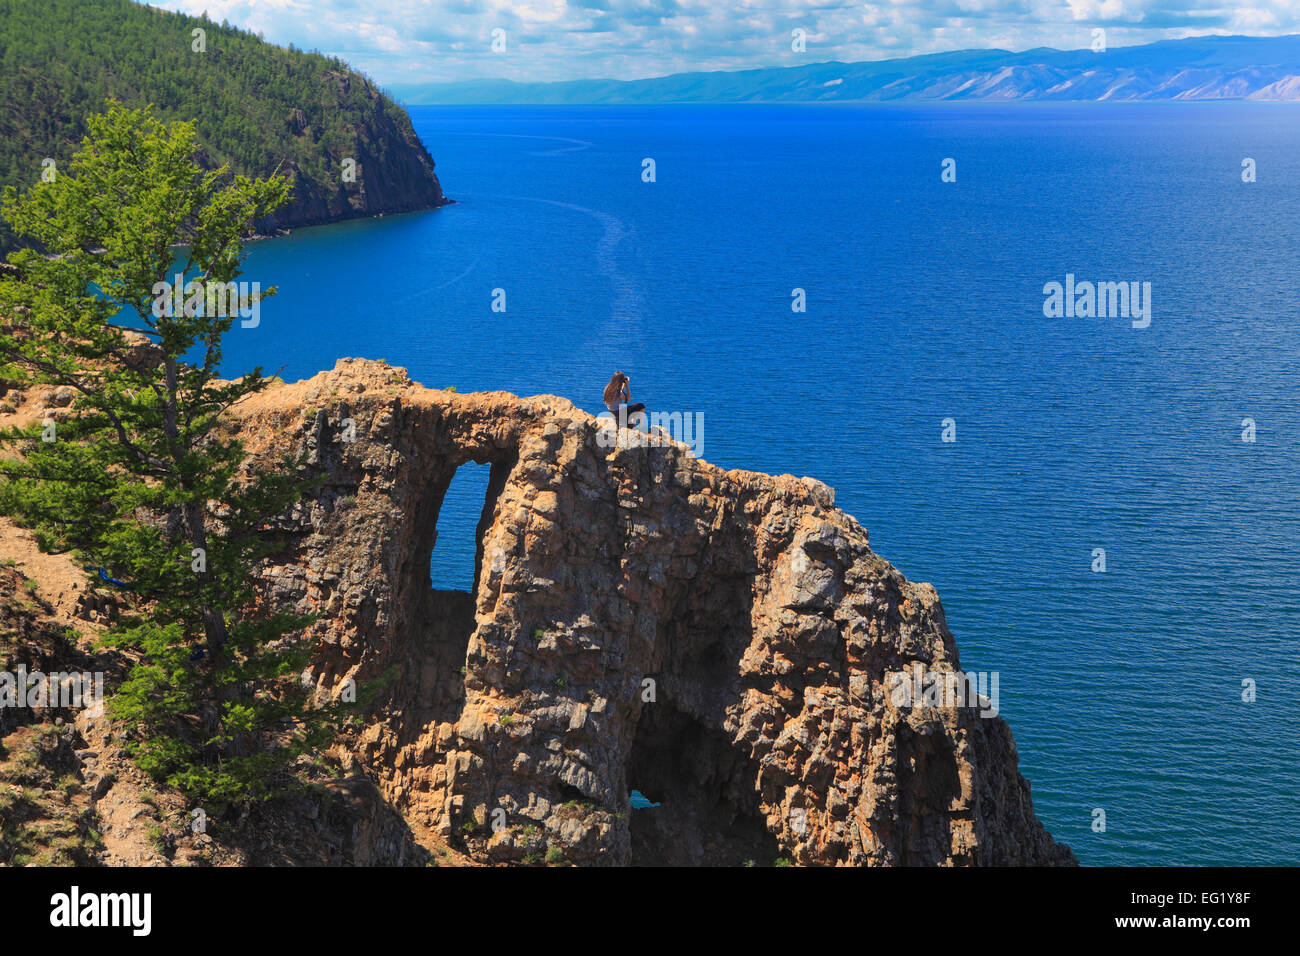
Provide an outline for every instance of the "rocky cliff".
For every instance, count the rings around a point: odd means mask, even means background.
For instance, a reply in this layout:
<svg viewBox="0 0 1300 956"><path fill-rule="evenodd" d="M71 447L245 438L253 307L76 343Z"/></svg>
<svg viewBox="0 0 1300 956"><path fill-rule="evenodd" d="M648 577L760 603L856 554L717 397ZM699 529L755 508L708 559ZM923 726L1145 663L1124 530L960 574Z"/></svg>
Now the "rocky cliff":
<svg viewBox="0 0 1300 956"><path fill-rule="evenodd" d="M383 363L342 360L335 369L298 384L278 386L235 409L232 420L254 454L302 453L317 489L286 518L295 545L265 572L267 600L318 612L316 661L305 678L334 695L354 681L383 683L363 728L340 745L347 765L375 781L421 845L450 847L472 861L598 864L728 864L790 860L798 864L931 865L1070 864L1075 858L1037 822L1006 723L968 708L898 707L884 689L885 676L904 667L953 672L959 656L933 588L908 581L870 549L866 529L834 505L832 489L812 479L723 470L693 458L684 445L644 446L625 431L613 442L597 420L562 398L429 391ZM470 462L490 465L491 477L479 527L475 593L430 590L429 569L441 502L458 467ZM661 806L633 811L628 796L634 787Z"/></svg>
<svg viewBox="0 0 1300 956"><path fill-rule="evenodd" d="M365 77L346 71L327 71L320 80L329 97L313 123L313 115L296 107L285 113L284 124L295 145L288 153L313 157L312 165L306 168L293 158L286 159L281 171L293 178L294 188L290 202L260 227L266 231L329 223L358 217L432 209L448 204L435 171L435 162L412 128L408 117ZM347 139L328 137L323 127L327 117L342 112L351 113Z"/></svg>
<svg viewBox="0 0 1300 956"><path fill-rule="evenodd" d="M368 78L338 59L266 43L259 36L207 18L179 14L124 0L0 0L0 102L0 184L24 188L40 180L49 161L62 171L87 130L86 117L104 110L109 99L134 107L151 104L163 120L194 122L206 166L229 165L234 172L261 178L279 172L292 177L294 188L290 204L258 227L263 231L324 223L354 217L428 209L446 204L432 158L416 133L406 112ZM15 238L0 223L0 254L15 246Z"/></svg>

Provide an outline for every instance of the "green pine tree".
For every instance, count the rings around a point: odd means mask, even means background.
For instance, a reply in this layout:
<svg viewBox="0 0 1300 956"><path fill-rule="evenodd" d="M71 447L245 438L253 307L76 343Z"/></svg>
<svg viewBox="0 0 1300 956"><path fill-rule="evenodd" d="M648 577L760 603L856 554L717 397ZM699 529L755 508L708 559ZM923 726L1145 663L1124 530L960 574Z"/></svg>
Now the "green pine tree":
<svg viewBox="0 0 1300 956"><path fill-rule="evenodd" d="M205 294L225 289L242 274L243 242L256 221L286 201L290 186L282 176L260 180L199 168L194 125L162 123L148 110L115 105L95 118L67 170L20 195L10 186L0 209L13 230L36 244L9 257L17 272L0 276L0 373L29 387L72 390L75 397L68 416L0 433L0 445L20 453L0 457L0 509L35 531L43 547L68 551L123 584L128 605L106 637L133 662L109 710L127 725L130 751L143 769L212 806L273 795L289 762L326 740L339 710L317 705L298 677L307 659L300 635L311 620L259 604L254 570L278 546L272 522L303 493L295 462L256 465L221 421L224 409L270 384L259 368L231 382L218 377L224 337L240 313ZM165 293L178 272L188 295L169 306Z"/></svg>

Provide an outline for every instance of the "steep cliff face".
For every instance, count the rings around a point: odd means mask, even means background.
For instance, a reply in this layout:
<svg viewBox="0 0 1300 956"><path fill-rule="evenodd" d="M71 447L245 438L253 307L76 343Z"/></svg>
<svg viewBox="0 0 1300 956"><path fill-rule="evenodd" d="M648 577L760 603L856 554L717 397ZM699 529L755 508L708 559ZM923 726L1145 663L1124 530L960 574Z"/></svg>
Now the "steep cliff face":
<svg viewBox="0 0 1300 956"><path fill-rule="evenodd" d="M306 169L294 159L287 160L282 170L294 180L291 201L260 227L266 231L327 223L350 218L437 208L450 202L443 194L433 159L412 128L408 117L381 93L367 78L355 73L331 69L322 76L320 100L311 112L296 107L288 111L284 123L293 144L289 155L311 156L312 166ZM342 113L350 116L347 139L330 136L323 127L326 118Z"/></svg>
<svg viewBox="0 0 1300 956"><path fill-rule="evenodd" d="M224 24L125 0L0 0L0 50L5 55L0 81L0 184L24 188L40 180L44 163L52 159L62 172L87 130L86 117L103 111L111 98L133 108L151 104L163 120L193 122L203 149L202 162L213 168L227 163L235 173L261 177L283 172L295 181L291 203L259 227L261 231L325 223L353 217L428 209L447 204L429 153L414 131L408 114L370 80L338 59L265 43L259 36ZM0 222L0 254L12 249L18 240Z"/></svg>
<svg viewBox="0 0 1300 956"><path fill-rule="evenodd" d="M952 672L959 658L934 589L909 581L871 551L865 529L833 504L833 491L812 479L723 470L693 458L684 446L644 447L624 431L616 448L597 420L561 398L429 391L382 363L342 360L333 371L268 391L234 410L233 419L254 454L303 453L318 489L288 519L295 545L265 572L267 599L320 612L311 680L328 693L390 674L363 730L343 743L347 758L373 778L422 842L447 844L482 862L551 860L585 864L716 864L789 859L801 864L932 865L1067 864L1075 861L1037 822L1006 723L965 707L898 707L884 687L888 674L906 668ZM474 594L430 590L429 568L441 502L457 468L471 461L492 466L481 523ZM632 811L628 795L635 787L660 807Z"/></svg>

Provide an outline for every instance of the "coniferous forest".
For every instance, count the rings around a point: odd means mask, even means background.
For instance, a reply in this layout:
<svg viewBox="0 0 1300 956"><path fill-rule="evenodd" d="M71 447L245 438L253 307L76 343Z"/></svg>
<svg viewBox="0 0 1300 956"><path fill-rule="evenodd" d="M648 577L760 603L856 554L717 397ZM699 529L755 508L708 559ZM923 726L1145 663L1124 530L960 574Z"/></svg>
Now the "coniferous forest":
<svg viewBox="0 0 1300 956"><path fill-rule="evenodd" d="M444 202L428 152L416 137L405 111L367 79L336 58L268 44L254 34L202 18L175 14L123 0L0 0L0 184L22 188L38 180L51 158L60 169L86 132L85 120L113 98L129 106L153 105L160 119L195 121L205 165L229 164L235 172L264 177L279 169L295 182L294 200L274 221L279 226L303 225L360 215L428 208ZM351 157L361 170L354 182L341 175L342 162ZM13 244L8 232L0 236L0 250Z"/></svg>

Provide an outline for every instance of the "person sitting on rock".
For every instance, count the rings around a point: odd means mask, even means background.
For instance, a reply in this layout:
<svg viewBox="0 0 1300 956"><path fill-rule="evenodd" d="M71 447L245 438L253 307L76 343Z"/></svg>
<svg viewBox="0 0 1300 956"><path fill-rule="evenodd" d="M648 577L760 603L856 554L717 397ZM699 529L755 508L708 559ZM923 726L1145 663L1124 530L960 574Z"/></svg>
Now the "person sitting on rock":
<svg viewBox="0 0 1300 956"><path fill-rule="evenodd" d="M641 403L630 404L630 378L619 370L613 376L604 390L603 399L606 406L614 416L619 428L628 427L639 430L645 418L645 405Z"/></svg>

